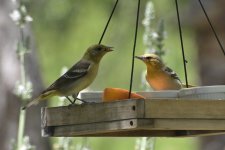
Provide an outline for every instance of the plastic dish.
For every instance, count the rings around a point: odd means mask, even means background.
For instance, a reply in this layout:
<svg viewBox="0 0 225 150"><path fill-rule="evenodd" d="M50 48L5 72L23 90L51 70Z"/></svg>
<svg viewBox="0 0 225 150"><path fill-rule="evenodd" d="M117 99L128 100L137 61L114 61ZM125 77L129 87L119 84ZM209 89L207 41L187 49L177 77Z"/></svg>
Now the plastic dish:
<svg viewBox="0 0 225 150"><path fill-rule="evenodd" d="M167 90L165 91L160 91L144 92L135 92L138 94L148 99L148 98L157 99L171 99L178 98L178 92L180 91L176 90Z"/></svg>
<svg viewBox="0 0 225 150"><path fill-rule="evenodd" d="M225 85L218 85L216 86L207 86L197 87L185 89L180 90L179 95L178 93L179 97L179 98L184 99L204 99L208 100L212 99L219 100L225 100Z"/></svg>
<svg viewBox="0 0 225 150"><path fill-rule="evenodd" d="M103 94L103 92L101 91L90 91L86 92L81 92L80 95L81 99L82 99L89 102L101 102Z"/></svg>

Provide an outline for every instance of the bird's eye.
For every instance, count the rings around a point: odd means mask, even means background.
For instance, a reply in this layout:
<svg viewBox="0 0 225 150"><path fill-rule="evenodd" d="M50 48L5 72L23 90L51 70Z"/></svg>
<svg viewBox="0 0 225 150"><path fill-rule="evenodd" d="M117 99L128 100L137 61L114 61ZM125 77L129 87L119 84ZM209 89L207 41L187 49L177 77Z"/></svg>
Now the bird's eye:
<svg viewBox="0 0 225 150"><path fill-rule="evenodd" d="M150 57L146 57L147 60L150 60L152 58Z"/></svg>
<svg viewBox="0 0 225 150"><path fill-rule="evenodd" d="M101 51L101 49L103 48L99 47L95 50L97 51Z"/></svg>

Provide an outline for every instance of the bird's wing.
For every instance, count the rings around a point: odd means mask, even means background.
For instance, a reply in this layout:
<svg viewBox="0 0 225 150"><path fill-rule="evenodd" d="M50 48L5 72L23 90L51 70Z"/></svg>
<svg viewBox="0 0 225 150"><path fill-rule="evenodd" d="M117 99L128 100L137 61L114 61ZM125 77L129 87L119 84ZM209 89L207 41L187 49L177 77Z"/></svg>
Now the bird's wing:
<svg viewBox="0 0 225 150"><path fill-rule="evenodd" d="M43 93L47 91L58 89L64 87L70 83L75 81L84 76L87 74L90 68L91 64L89 61L80 60L79 62L78 62L73 66L63 75L59 78L51 85L44 91L43 92Z"/></svg>
<svg viewBox="0 0 225 150"><path fill-rule="evenodd" d="M178 76L171 68L167 67L166 68L165 66L164 71L173 78L180 81L179 77Z"/></svg>
<svg viewBox="0 0 225 150"><path fill-rule="evenodd" d="M165 67L164 71L166 71L171 77L180 81L181 83L181 81L177 75L171 68L167 67ZM196 86L188 84L189 89L190 88L193 87L197 87ZM182 83L182 87L184 87L185 89L186 85L187 84Z"/></svg>
<svg viewBox="0 0 225 150"><path fill-rule="evenodd" d="M63 76L64 78L69 79L77 79L85 75L86 75L86 74L90 68L91 64L90 62L81 60L68 70Z"/></svg>

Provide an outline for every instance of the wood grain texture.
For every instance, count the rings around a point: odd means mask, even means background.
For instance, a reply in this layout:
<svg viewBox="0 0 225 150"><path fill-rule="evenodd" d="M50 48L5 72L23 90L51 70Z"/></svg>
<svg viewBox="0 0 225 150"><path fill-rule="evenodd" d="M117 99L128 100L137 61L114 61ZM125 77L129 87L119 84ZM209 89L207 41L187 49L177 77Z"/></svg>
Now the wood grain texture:
<svg viewBox="0 0 225 150"><path fill-rule="evenodd" d="M152 130L225 130L225 120L217 120L209 119L211 120L203 119L153 119L154 121L153 125L150 126Z"/></svg>
<svg viewBox="0 0 225 150"><path fill-rule="evenodd" d="M149 99L145 100L127 100L105 103L93 103L77 106L65 107L43 108L42 111L42 136L55 136L59 137L63 136L97 136L95 137L104 136L128 136L132 137L137 136L166 137L179 137L200 136L221 134L225 134L225 101L215 100L179 100L175 99L171 100L163 99Z"/></svg>
<svg viewBox="0 0 225 150"><path fill-rule="evenodd" d="M225 119L225 101L221 100L190 100L186 99L182 100L168 100L164 99L166 100L145 100L145 109L146 115L145 113L145 118L191 118L202 119L200 118L209 119Z"/></svg>
<svg viewBox="0 0 225 150"><path fill-rule="evenodd" d="M140 127L144 125L150 124L153 122L150 120L140 121L137 119L129 119L127 120L115 121L109 122L105 122L88 124L78 125L68 126L64 126L54 127L54 136L65 136L63 135L74 136L89 135L97 133L99 134L116 132L117 133L121 132L122 131L126 131L135 130Z"/></svg>
<svg viewBox="0 0 225 150"><path fill-rule="evenodd" d="M162 127L160 124L164 124L164 121L160 121L163 119L158 120L142 119L129 119L131 120L113 121L111 122L97 123L78 125L60 126L52 127L48 127L47 130L48 135L44 129L45 133L43 136L65 137L75 137L84 136L99 137L103 136L120 137L134 137L141 136L162 137L185 137L202 136L211 135L224 134L225 130L213 130L212 126L211 128L207 130L202 130L200 127L200 130L191 130L193 128L189 128L190 130L186 130L186 126L182 127L183 124L179 124L182 125L177 129L173 129L178 127L173 127L169 126L177 123L174 119L174 124L169 123L171 124L166 128ZM156 120L156 125L155 123Z"/></svg>
<svg viewBox="0 0 225 150"><path fill-rule="evenodd" d="M46 122L45 120L47 126L55 126L66 125L92 123L113 121L127 119L139 118L143 118L144 116L144 100L123 100L125 101L120 101L109 103L94 103L79 105L72 106L68 107L69 106L60 107L48 108L43 112L45 117Z"/></svg>

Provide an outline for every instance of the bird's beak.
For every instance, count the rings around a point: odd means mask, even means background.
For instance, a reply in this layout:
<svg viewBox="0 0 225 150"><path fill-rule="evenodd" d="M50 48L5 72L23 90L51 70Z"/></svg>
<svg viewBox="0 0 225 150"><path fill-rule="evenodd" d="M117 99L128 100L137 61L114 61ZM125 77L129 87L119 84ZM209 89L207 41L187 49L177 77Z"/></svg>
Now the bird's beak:
<svg viewBox="0 0 225 150"><path fill-rule="evenodd" d="M136 56L134 57L140 60L144 61L145 57L141 56Z"/></svg>
<svg viewBox="0 0 225 150"><path fill-rule="evenodd" d="M114 47L108 47L104 50L107 52L109 52L114 51L113 48Z"/></svg>

